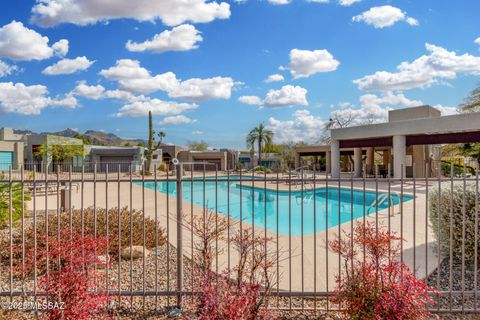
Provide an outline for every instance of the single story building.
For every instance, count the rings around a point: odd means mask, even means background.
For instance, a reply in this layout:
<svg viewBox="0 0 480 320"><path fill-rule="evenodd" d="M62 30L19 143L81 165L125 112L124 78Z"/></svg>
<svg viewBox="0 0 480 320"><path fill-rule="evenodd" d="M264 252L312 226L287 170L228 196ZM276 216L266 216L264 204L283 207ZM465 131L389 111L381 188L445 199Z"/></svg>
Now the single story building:
<svg viewBox="0 0 480 320"><path fill-rule="evenodd" d="M168 164L171 164L171 162L174 158L178 158L178 153L182 151L186 150L186 148L179 146L174 145L162 144L159 148L162 152L162 161Z"/></svg>
<svg viewBox="0 0 480 320"><path fill-rule="evenodd" d="M234 152L230 150L224 149L219 150L215 150L197 151L188 150L180 151L177 155L178 160L182 163L190 163L190 165L184 165L185 170L202 171L204 170L209 171L216 171L214 170L222 171L231 170L235 169L236 157Z"/></svg>
<svg viewBox="0 0 480 320"><path fill-rule="evenodd" d="M24 160L24 144L22 135L15 134L11 128L0 128L0 171L7 171L11 169L15 170L20 168Z"/></svg>
<svg viewBox="0 0 480 320"><path fill-rule="evenodd" d="M389 111L388 122L352 127L331 130L331 176L337 179L340 175L340 162L341 150L353 148L353 172L356 177L360 177L364 170L364 165L362 155L365 150L369 155L379 149L383 150L383 158L388 170L395 178L408 177L425 177L432 176L437 170L436 166L440 164L440 146L446 144L480 142L480 113L459 114L447 116L442 116L440 111L430 106L420 106L416 107ZM367 165L372 165L372 157L368 157Z"/></svg>
<svg viewBox="0 0 480 320"><path fill-rule="evenodd" d="M40 156L38 153L43 145L48 147L53 146L83 146L83 140L74 138L47 134L33 134L31 135L26 135L24 138L26 141L24 153L25 163L29 163L52 162L51 156L46 154ZM81 165L83 162L83 155L73 156L71 159L64 159L74 165Z"/></svg>
<svg viewBox="0 0 480 320"><path fill-rule="evenodd" d="M257 164L258 158L254 152L250 151L242 151L238 152L238 161L242 169L252 169L257 166Z"/></svg>
<svg viewBox="0 0 480 320"><path fill-rule="evenodd" d="M282 160L281 159L277 153L262 153L261 158L261 159L258 163L259 166L263 166L267 168L277 169L280 168Z"/></svg>
<svg viewBox="0 0 480 320"><path fill-rule="evenodd" d="M108 170L110 172L117 172L119 169L121 172L138 171L142 170L142 166L145 160L146 150L144 147L137 146L133 147L100 146L95 146L85 145L85 161L91 165L97 162L97 172L104 172ZM156 154L158 158L158 153L156 153Z"/></svg>

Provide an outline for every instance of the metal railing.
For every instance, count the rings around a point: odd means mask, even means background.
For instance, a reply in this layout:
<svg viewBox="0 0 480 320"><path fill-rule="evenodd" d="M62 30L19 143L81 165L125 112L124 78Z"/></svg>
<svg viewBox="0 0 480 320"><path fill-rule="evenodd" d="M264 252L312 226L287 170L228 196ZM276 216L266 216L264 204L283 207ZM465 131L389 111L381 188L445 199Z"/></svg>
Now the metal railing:
<svg viewBox="0 0 480 320"><path fill-rule="evenodd" d="M80 227L82 238L92 232L94 237L103 235L118 242L107 247L106 260L118 250L118 259L103 271L111 281L101 288L127 306L154 309L182 304L193 292L196 236L190 223L210 212L218 219L227 219L226 237L215 241L213 270L217 273L230 272L236 258L231 238L235 232L245 230L264 237L266 253L272 256L276 281L270 293L272 301L269 306L276 309L326 311L338 310L342 307L331 299L335 292L335 276L341 276L343 266L341 257L332 253L325 244L335 237L353 231L354 223L374 222L377 228L386 228L403 238L399 260L410 266L416 276L423 279L442 294L429 309L436 312L478 312L478 199L479 171L470 176L455 176L453 164L449 177L439 172L435 178L417 177L395 179L390 177L356 178L349 174L336 179L314 171L307 174L294 175L292 171L272 174L265 172L220 172L215 165L202 164L203 171L183 170L183 164L177 164L174 172L142 169L136 173L130 163L126 173L119 162L76 166L71 165L41 168L24 165L17 169L4 170L0 175L0 228L1 254L0 298L6 301L39 299L46 294L38 283L49 273L49 265L42 266L40 252L48 257L50 249L47 241L60 237L62 225L71 230ZM437 220L432 219L432 208L445 210L447 216L439 214ZM131 259L119 259L126 247L130 251ZM27 273L27 264L34 264L33 273ZM135 253L138 259L133 259L133 247L142 247ZM445 241L449 246L447 251L440 250ZM46 240L38 236L45 229ZM449 224L447 235L444 229L444 223ZM57 230L59 234L51 235L49 230ZM108 222L119 220L113 227Z"/></svg>

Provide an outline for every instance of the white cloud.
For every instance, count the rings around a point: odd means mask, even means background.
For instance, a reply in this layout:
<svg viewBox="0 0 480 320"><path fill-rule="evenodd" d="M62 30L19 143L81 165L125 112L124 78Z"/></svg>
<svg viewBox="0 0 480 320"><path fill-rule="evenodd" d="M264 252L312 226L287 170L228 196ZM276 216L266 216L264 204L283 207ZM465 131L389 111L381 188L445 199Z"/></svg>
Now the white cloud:
<svg viewBox="0 0 480 320"><path fill-rule="evenodd" d="M171 72L166 73L152 77L147 69L140 66L140 62L136 60L126 59L120 59L122 60L117 60L116 65L107 69L102 70L99 74L112 81L118 81L121 89L132 92L145 94L146 93L151 93L159 90L166 91L172 90L178 83L175 74Z"/></svg>
<svg viewBox="0 0 480 320"><path fill-rule="evenodd" d="M331 1L329 0L307 0L307 2L318 3L328 3Z"/></svg>
<svg viewBox="0 0 480 320"><path fill-rule="evenodd" d="M474 43L478 44L479 46L480 44L480 37L478 37L475 41L474 39Z"/></svg>
<svg viewBox="0 0 480 320"><path fill-rule="evenodd" d="M60 53L65 50L64 45L66 40L57 42L51 48L48 44L49 38L42 35L31 29L24 27L23 23L13 20L12 22L0 28L0 56L15 60L23 60L27 61L32 60L42 60L52 57L56 52Z"/></svg>
<svg viewBox="0 0 480 320"><path fill-rule="evenodd" d="M71 74L88 69L95 61L91 61L83 55L82 57L78 57L74 59L63 59L52 65L45 68L42 73L46 75L56 75Z"/></svg>
<svg viewBox="0 0 480 320"><path fill-rule="evenodd" d="M409 17L405 20L406 22L406 23L412 26L418 26L419 24L418 20L414 18L410 17Z"/></svg>
<svg viewBox="0 0 480 320"><path fill-rule="evenodd" d="M285 68L282 67L280 68L289 70L294 78L308 77L316 73L330 72L336 70L340 63L325 49L321 50L316 50L312 51L308 50L292 49L289 54L290 60L289 66Z"/></svg>
<svg viewBox="0 0 480 320"><path fill-rule="evenodd" d="M325 124L324 120L311 114L309 110L298 110L292 114L293 119L284 121L273 118L274 117L269 118L268 124L268 128L274 132L274 140L279 143L296 142L317 143L321 138L323 133L321 129Z"/></svg>
<svg viewBox="0 0 480 320"><path fill-rule="evenodd" d="M338 1L340 5L345 6L350 6L355 3L362 1L363 0L340 0Z"/></svg>
<svg viewBox="0 0 480 320"><path fill-rule="evenodd" d="M168 93L169 97L198 101L205 101L215 99L229 99L231 95L231 91L234 85L233 79L228 77L213 77L215 78L204 79L194 78L184 81L179 82L177 86L175 86L173 90L169 90Z"/></svg>
<svg viewBox="0 0 480 320"><path fill-rule="evenodd" d="M267 83L276 82L280 82L284 81L284 76L280 74L271 74L273 75L269 75L267 79L266 79L263 81Z"/></svg>
<svg viewBox="0 0 480 320"><path fill-rule="evenodd" d="M454 107L449 107L438 104L434 106L433 107L441 111L442 116L445 116L458 114L458 108Z"/></svg>
<svg viewBox="0 0 480 320"><path fill-rule="evenodd" d="M52 47L53 50L55 55L62 57L66 55L68 53L69 49L69 41L65 39L63 39L53 44Z"/></svg>
<svg viewBox="0 0 480 320"><path fill-rule="evenodd" d="M412 62L404 62L397 66L398 72L394 73L385 71L379 71L375 73L353 81L361 90L379 90L383 91L404 90L428 87L442 80L448 80L455 79L458 73L474 75L480 75L480 57L473 56L469 54L457 55L456 52L450 51L438 46L432 45L427 43L426 48L429 54L420 57Z"/></svg>
<svg viewBox="0 0 480 320"><path fill-rule="evenodd" d="M176 116L172 116L166 117L161 121L158 123L161 125L172 125L189 124L197 121L183 115L178 115Z"/></svg>
<svg viewBox="0 0 480 320"><path fill-rule="evenodd" d="M242 96L238 99L239 102L251 105L255 105L269 107L289 107L299 105L309 105L306 96L308 90L299 86L285 85L279 90L269 90L266 95L265 99L261 100L258 96Z"/></svg>
<svg viewBox="0 0 480 320"><path fill-rule="evenodd" d="M126 18L131 18L140 21L153 21L160 19L165 25L174 26L189 21L193 23L205 23L210 22L216 19L226 19L230 17L230 5L225 2L219 3L215 1L201 0L163 0L159 1L145 0L118 0L112 1L100 0L37 0L37 4L32 9L32 21L37 24L44 27L50 27L62 23L71 23L79 25L86 25L108 20Z"/></svg>
<svg viewBox="0 0 480 320"><path fill-rule="evenodd" d="M52 106L64 107L69 108L73 108L77 107L78 103L77 99L74 96L68 95L65 98L61 99L49 99L49 105Z"/></svg>
<svg viewBox="0 0 480 320"><path fill-rule="evenodd" d="M10 75L12 73L17 70L17 67L13 65L10 65L0 60L0 78L3 77Z"/></svg>
<svg viewBox="0 0 480 320"><path fill-rule="evenodd" d="M202 131L196 130L194 131L192 131L191 134L194 135L201 135L204 133Z"/></svg>
<svg viewBox="0 0 480 320"><path fill-rule="evenodd" d="M103 98L104 92L105 92L105 88L103 86L99 85L93 86L95 85L89 85L84 81L80 81L72 92L73 94L85 97L90 99L97 100Z"/></svg>
<svg viewBox="0 0 480 320"><path fill-rule="evenodd" d="M419 24L417 20L413 18L407 16L405 12L398 8L388 5L383 5L385 6L373 7L359 15L353 17L352 20L356 22L364 22L375 27L379 29L392 26L396 23L402 21L406 21L409 25L416 26Z"/></svg>
<svg viewBox="0 0 480 320"><path fill-rule="evenodd" d="M198 48L198 44L196 43L203 41L199 31L192 25L185 24L172 28L174 29L164 31L156 35L150 40L140 43L136 43L129 40L126 45L126 48L130 51L137 52L152 51L150 52L160 53L168 51L186 51Z"/></svg>
<svg viewBox="0 0 480 320"><path fill-rule="evenodd" d="M164 101L154 98L156 99L146 99L143 101L137 101L123 106L115 116L121 117L125 116L134 117L139 117L146 116L150 110L153 115L162 115L160 116L177 115L188 110L196 109L199 105L187 103L181 103L168 101Z"/></svg>
<svg viewBox="0 0 480 320"><path fill-rule="evenodd" d="M379 108L384 106L391 108L405 108L419 106L423 104L423 102L419 100L411 100L406 97L403 93L398 93L396 94L392 92L387 92L381 96L373 94L366 94L361 96L359 100L360 100L360 105L365 108Z"/></svg>
<svg viewBox="0 0 480 320"><path fill-rule="evenodd" d="M370 123L384 122L388 121L388 112L389 110L413 107L423 105L423 102L418 100L412 100L408 98L401 92L395 93L391 92L387 92L381 95L367 94L363 95L359 98L360 106L359 108L355 108L351 105L347 108L332 111L330 115L332 119L339 119L346 124L348 123L348 126L363 125Z"/></svg>
<svg viewBox="0 0 480 320"><path fill-rule="evenodd" d="M136 78L147 78L151 76L148 70L140 66L140 62L137 60L125 59L121 59L116 61L116 65L107 69L101 71L99 74L110 80L116 81L129 79Z"/></svg>
<svg viewBox="0 0 480 320"><path fill-rule="evenodd" d="M340 107L345 108L352 106L353 105L349 102L343 101L345 102L340 102L339 105Z"/></svg>
<svg viewBox="0 0 480 320"><path fill-rule="evenodd" d="M3 82L5 83L0 83L0 113L17 113L25 115L35 115L40 114L43 109L49 106L59 106L73 108L77 106L77 102L75 98L71 96L68 96L62 99L54 99L47 96L48 92L47 87L40 85L35 85L27 86L22 83Z"/></svg>
<svg viewBox="0 0 480 320"><path fill-rule="evenodd" d="M116 89L114 90L107 90L104 95L105 97L118 100L129 101L139 101L147 99L142 95L138 96L136 96L131 93L130 92Z"/></svg>
<svg viewBox="0 0 480 320"><path fill-rule="evenodd" d="M251 105L255 105L259 106L262 105L262 100L257 96L243 96L239 97L238 101L245 104Z"/></svg>
<svg viewBox="0 0 480 320"><path fill-rule="evenodd" d="M290 3L290 0L268 0L269 3L276 5L285 5Z"/></svg>
<svg viewBox="0 0 480 320"><path fill-rule="evenodd" d="M279 90L269 90L263 102L263 106L274 107L281 107L299 105L308 105L308 102L306 98L307 89L297 86L286 85Z"/></svg>
<svg viewBox="0 0 480 320"><path fill-rule="evenodd" d="M168 72L154 76L152 76L148 70L140 66L139 61L127 59L117 61L116 66L101 71L100 74L110 80L118 81L120 89L135 93L144 94L160 91L167 92L168 96L172 98L179 98L187 100L200 101L204 101L214 99L229 99L235 83L231 77L216 77L204 79L194 78L183 81L179 80L173 72Z"/></svg>

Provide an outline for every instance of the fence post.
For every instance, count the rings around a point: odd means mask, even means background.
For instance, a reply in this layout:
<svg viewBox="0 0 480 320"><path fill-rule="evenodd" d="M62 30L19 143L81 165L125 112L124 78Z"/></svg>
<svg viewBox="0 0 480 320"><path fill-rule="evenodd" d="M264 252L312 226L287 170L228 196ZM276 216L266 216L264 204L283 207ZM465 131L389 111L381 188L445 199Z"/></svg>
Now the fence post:
<svg viewBox="0 0 480 320"><path fill-rule="evenodd" d="M177 295L177 305L180 309L182 303L183 281L183 230L182 226L183 214L182 215L183 207L183 203L182 199L183 191L182 186L183 166L180 162L176 166L176 187L177 209L177 289L176 287Z"/></svg>

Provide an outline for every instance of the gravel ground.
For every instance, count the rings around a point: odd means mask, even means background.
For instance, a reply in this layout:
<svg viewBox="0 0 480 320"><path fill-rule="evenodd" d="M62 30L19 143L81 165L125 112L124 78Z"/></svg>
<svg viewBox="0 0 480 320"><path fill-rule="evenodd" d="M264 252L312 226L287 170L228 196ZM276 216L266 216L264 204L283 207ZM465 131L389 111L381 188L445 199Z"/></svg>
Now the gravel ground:
<svg viewBox="0 0 480 320"><path fill-rule="evenodd" d="M145 262L141 259L130 261L113 262L111 267L108 271L108 278L111 284L111 289L116 291L119 278L121 290L140 292L173 290L176 285L176 250L173 246L169 246L167 256L167 245L158 247L158 254L155 256L155 249L150 250L150 254L146 257ZM149 297L137 296L132 298L126 297L122 298L120 305L116 305L114 317L122 319L167 319L169 313L175 305L175 297ZM306 308L314 308L314 301L310 299L303 299L291 298L291 305L294 311L278 311L274 313L280 319L338 319L337 314L333 313L329 314L301 311L302 306ZM437 272L440 272L440 290L448 290L450 282L449 277L449 262L446 258L439 267L428 279L429 284L435 287L437 286ZM0 319L35 319L34 312L12 311L0 307ZM461 290L461 261L453 260L453 290ZM437 300L438 305L442 308L448 308L451 301L453 309L461 307L461 297L454 297L444 296ZM472 290L474 273L473 264L467 262L465 273L465 290ZM434 317L437 319L480 319L479 315L459 314L442 314ZM9 291L9 275L8 270L3 269L0 276L0 291ZM278 298L272 297L270 303L272 307L288 308L290 304L290 298ZM191 282L191 263L190 259L185 259L185 286L189 286ZM465 297L464 309L473 309L473 297ZM325 308L325 300L317 299L317 308ZM14 290L19 290L22 286L20 281L14 280ZM8 303L10 298L0 298L0 303ZM27 288L33 288L32 281L28 281ZM20 297L14 301L21 301ZM117 302L116 298L111 300ZM120 268L120 278L118 272Z"/></svg>
<svg viewBox="0 0 480 320"><path fill-rule="evenodd" d="M429 285L442 291L450 291L450 282L453 291L462 291L462 261L458 258L453 258L452 263L452 275L450 278L450 261L447 257L441 263L439 267L428 277L427 281ZM436 306L442 309L461 309L463 303L464 310L474 310L475 306L475 297L467 294L462 298L461 294L459 295L453 295L445 294L435 299L436 301ZM464 291L473 291L475 287L474 277L475 277L474 263L466 261L465 263L464 282ZM478 301L480 297L480 292L477 300L477 307L480 310L480 305ZM477 282L480 278L480 273L477 269ZM480 319L479 315L476 319Z"/></svg>

